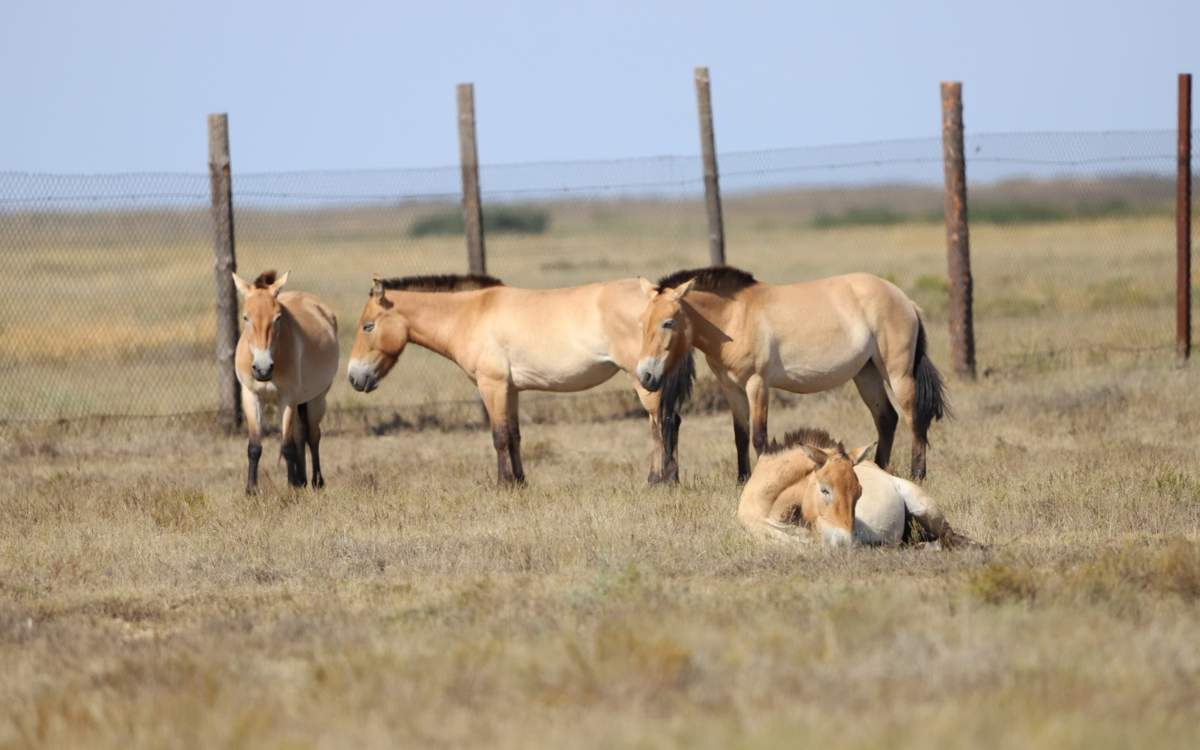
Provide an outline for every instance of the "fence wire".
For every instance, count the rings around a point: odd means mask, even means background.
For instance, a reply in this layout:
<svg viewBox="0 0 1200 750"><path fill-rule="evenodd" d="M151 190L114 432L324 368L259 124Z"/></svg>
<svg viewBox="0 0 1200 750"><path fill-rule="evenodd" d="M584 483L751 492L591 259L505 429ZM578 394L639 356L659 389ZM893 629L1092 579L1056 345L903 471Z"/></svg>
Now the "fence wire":
<svg viewBox="0 0 1200 750"><path fill-rule="evenodd" d="M67 419L99 415L170 415L212 411L216 401L214 288L208 174L61 175L0 173L0 247L6 272L0 280L0 420ZM981 369L1048 368L1100 362L1129 353L1168 357L1173 345L1175 132L968 134L966 148L978 356ZM774 283L863 270L890 278L924 307L936 355L945 361L946 290L940 140L914 140L719 154L728 261ZM489 272L516 286L553 287L638 275L652 277L708 262L700 159L689 155L618 160L490 165L481 168ZM291 271L289 285L322 296L338 313L344 360L372 273L400 275L465 271L458 168L244 174L235 171L233 181L237 266L248 277L268 268ZM473 387L452 364L411 346L385 385L369 397L354 393L339 375L331 395L334 407L387 406L399 409L473 401ZM609 390L628 390L616 378Z"/></svg>

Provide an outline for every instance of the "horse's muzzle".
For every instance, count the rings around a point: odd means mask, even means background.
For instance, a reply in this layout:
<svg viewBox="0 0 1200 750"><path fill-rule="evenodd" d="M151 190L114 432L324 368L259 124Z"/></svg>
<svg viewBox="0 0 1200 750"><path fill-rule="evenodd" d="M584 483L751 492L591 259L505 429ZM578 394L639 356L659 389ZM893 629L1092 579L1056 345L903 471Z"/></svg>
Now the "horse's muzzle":
<svg viewBox="0 0 1200 750"><path fill-rule="evenodd" d="M656 377L649 373L645 373L640 378L640 384L648 391L653 392L658 391L662 384L662 379Z"/></svg>
<svg viewBox="0 0 1200 750"><path fill-rule="evenodd" d="M252 366L251 369L254 378L260 382L266 382L270 380L273 373L273 365L264 368L260 368L257 366Z"/></svg>
<svg viewBox="0 0 1200 750"><path fill-rule="evenodd" d="M657 391L662 385L664 377L663 376L661 363L651 359L647 358L640 361L636 367L635 374L640 385L648 391L653 392Z"/></svg>

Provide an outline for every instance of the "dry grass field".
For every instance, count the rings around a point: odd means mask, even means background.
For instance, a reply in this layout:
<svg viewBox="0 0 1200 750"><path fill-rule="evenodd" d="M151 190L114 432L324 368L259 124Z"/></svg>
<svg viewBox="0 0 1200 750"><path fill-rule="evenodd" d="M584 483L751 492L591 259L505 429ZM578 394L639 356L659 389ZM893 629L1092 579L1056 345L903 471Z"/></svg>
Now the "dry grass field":
<svg viewBox="0 0 1200 750"><path fill-rule="evenodd" d="M928 487L955 527L987 543L987 550L955 552L758 547L736 526L733 448L727 414L697 409L682 426L680 487L646 487L649 440L642 420L611 418L626 406L614 380L612 409L584 396L530 398L524 441L529 487L498 491L490 439L467 424L475 409L463 376L411 351L375 395L352 394L339 379L323 452L327 491L291 493L269 442L261 496L243 496L244 437L222 435L205 417L5 422L0 432L0 747L769 747L1196 747L1200 742L1200 374L1170 361L1171 225L1166 217L972 228L982 379L950 382L955 419L934 427ZM62 414L103 413L134 391L146 414L208 406L212 386L203 327L212 282L201 237L187 251L168 237L99 251L88 236L35 243L11 253L27 297L8 300L0 338L6 368L0 398L3 414L49 403ZM946 363L942 229L922 224L818 230L736 215L729 225L731 257L770 281L865 268L893 278L927 308L935 361ZM498 237L488 243L494 272L516 283L545 286L693 266L705 247L691 215L601 231L604 215L533 238ZM408 241L397 251L368 227L344 240L267 240L247 221L241 267L279 266L335 304L347 340L371 271L400 274L454 268L462 252L458 239ZM772 410L773 434L806 423L833 429L853 444L872 439L869 416L851 388L779 401ZM409 428L419 410L364 416L349 408L360 404L427 405L449 397L465 404L419 431ZM158 361L192 363L181 377L154 378ZM45 336L47 316L65 335ZM907 436L895 452L907 469Z"/></svg>

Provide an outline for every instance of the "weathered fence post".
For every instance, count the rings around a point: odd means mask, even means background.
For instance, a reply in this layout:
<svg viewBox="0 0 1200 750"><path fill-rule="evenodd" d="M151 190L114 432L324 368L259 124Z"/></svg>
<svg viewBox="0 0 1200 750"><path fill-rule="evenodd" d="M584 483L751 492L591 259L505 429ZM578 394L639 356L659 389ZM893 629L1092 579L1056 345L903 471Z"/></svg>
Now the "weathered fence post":
<svg viewBox="0 0 1200 750"><path fill-rule="evenodd" d="M1177 261L1176 306L1176 348L1178 365L1183 366L1190 357L1191 337L1191 179L1191 74L1179 74L1178 79L1178 140L1176 206L1176 239Z"/></svg>
<svg viewBox="0 0 1200 750"><path fill-rule="evenodd" d="M464 83L457 86L457 111L463 195L462 204L468 255L468 265L471 273L486 274L486 257L479 181L473 84Z"/></svg>
<svg viewBox="0 0 1200 750"><path fill-rule="evenodd" d="M232 199L231 169L227 113L208 115L208 140L214 261L214 278L216 290L216 354L219 392L218 405L219 420L227 430L235 430L241 422L240 388L235 376L234 359L238 336L238 304L235 286L231 275L236 269Z"/></svg>
<svg viewBox="0 0 1200 750"><path fill-rule="evenodd" d="M941 82L942 138L945 182L944 209L948 258L950 333L950 344L952 367L956 373L972 378L976 377L975 347L972 311L973 285L970 267L961 88L960 82Z"/></svg>
<svg viewBox="0 0 1200 750"><path fill-rule="evenodd" d="M726 261L722 211L719 188L719 181L714 139L709 70L705 67L697 67L694 72L699 118L708 229L710 259L711 265L724 265Z"/></svg>

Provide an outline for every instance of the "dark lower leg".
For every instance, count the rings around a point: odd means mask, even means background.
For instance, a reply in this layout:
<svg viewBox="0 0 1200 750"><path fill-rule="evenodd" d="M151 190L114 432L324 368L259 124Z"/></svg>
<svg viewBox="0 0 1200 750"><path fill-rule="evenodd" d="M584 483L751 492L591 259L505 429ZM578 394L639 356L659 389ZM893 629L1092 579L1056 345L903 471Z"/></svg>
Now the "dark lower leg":
<svg viewBox="0 0 1200 750"><path fill-rule="evenodd" d="M255 494L257 489L258 467L262 452L262 448L261 444L249 443L247 451L248 463L246 490L246 494Z"/></svg>
<svg viewBox="0 0 1200 750"><path fill-rule="evenodd" d="M325 484L321 470L319 452L319 438L309 441L312 463L312 486L316 489L324 488Z"/></svg>
<svg viewBox="0 0 1200 750"><path fill-rule="evenodd" d="M525 479L520 451L521 436L519 426L515 421L510 423L509 434L509 453L511 465L513 469L513 477L515 482L523 483Z"/></svg>
<svg viewBox="0 0 1200 750"><path fill-rule="evenodd" d="M886 470L890 460L890 455L893 445L895 433L898 423L898 414L890 404L885 404L884 410L875 415L875 423L877 428L878 442L875 453L875 464Z"/></svg>
<svg viewBox="0 0 1200 750"><path fill-rule="evenodd" d="M297 450L295 443L287 442L282 447L281 452L283 456L287 467L288 479L289 485L295 487L304 486L305 479L298 461Z"/></svg>
<svg viewBox="0 0 1200 750"><path fill-rule="evenodd" d="M743 483L749 478L750 474L749 447L749 438L747 430L734 419L734 428L735 445L737 453L738 482Z"/></svg>
<svg viewBox="0 0 1200 750"><path fill-rule="evenodd" d="M679 483L677 453L679 432L683 418L677 413L668 418L675 420L670 441L664 441L663 451L664 451L661 480L664 482Z"/></svg>
<svg viewBox="0 0 1200 750"><path fill-rule="evenodd" d="M502 483L510 483L514 481L515 477L512 469L510 447L509 431L506 425L492 424L493 443L497 456L497 469L498 481Z"/></svg>
<svg viewBox="0 0 1200 750"><path fill-rule="evenodd" d="M914 434L912 447L911 478L915 481L922 481L926 476L926 457L927 439L923 436Z"/></svg>
<svg viewBox="0 0 1200 750"><path fill-rule="evenodd" d="M767 425L765 419L754 425L753 432L753 443L756 454L761 456L765 452L767 445Z"/></svg>

